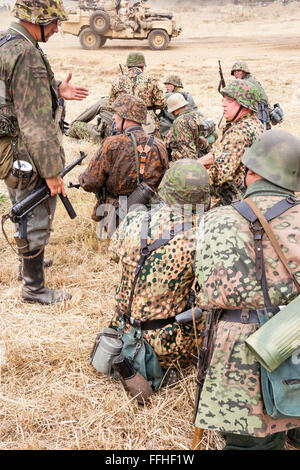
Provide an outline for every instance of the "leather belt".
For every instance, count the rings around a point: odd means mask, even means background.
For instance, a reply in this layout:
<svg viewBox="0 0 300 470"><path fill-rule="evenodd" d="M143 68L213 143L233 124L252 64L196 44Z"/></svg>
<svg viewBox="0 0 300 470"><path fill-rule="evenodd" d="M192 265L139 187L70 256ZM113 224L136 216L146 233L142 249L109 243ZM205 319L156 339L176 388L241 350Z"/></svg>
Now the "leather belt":
<svg viewBox="0 0 300 470"><path fill-rule="evenodd" d="M246 324L251 323L259 323L259 315L265 316L266 314L270 318L279 312L282 307L268 307L270 308L252 309L235 309L237 310L229 309L223 309L220 318L221 321L232 322L237 322Z"/></svg>
<svg viewBox="0 0 300 470"><path fill-rule="evenodd" d="M146 330L154 330L162 328L167 325L170 324L174 323L175 319L175 317L171 317L163 319L159 319L144 321L144 322L133 318L133 317L129 316L126 314L121 314L125 322L135 328L140 329L143 331Z"/></svg>

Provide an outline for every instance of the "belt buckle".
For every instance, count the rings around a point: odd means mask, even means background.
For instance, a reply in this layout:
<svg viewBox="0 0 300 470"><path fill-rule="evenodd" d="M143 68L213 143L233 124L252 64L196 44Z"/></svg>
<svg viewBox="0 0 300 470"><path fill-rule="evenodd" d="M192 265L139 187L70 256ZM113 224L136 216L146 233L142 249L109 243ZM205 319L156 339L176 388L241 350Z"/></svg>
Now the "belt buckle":
<svg viewBox="0 0 300 470"><path fill-rule="evenodd" d="M249 323L249 310L247 309L242 309L241 316L240 314L241 323L245 324Z"/></svg>

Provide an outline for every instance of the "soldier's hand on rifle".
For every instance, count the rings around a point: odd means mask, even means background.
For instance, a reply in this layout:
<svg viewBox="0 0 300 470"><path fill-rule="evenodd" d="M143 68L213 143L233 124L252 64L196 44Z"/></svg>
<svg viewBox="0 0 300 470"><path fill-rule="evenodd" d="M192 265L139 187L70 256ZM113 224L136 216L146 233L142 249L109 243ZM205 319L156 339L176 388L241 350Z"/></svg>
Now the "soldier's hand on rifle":
<svg viewBox="0 0 300 470"><path fill-rule="evenodd" d="M70 83L72 77L72 73L68 73L68 74L67 78L63 81L61 83L59 87L60 96L65 99L68 100L81 100L85 99L88 95L89 93L87 89Z"/></svg>
<svg viewBox="0 0 300 470"><path fill-rule="evenodd" d="M211 153L208 153L202 157L198 159L201 164L206 168L209 168L215 161L215 159L213 153L209 152Z"/></svg>
<svg viewBox="0 0 300 470"><path fill-rule="evenodd" d="M59 176L51 178L46 178L45 180L47 185L50 190L51 194L51 196L57 195L61 193L64 195L62 196L66 196L66 194L62 178Z"/></svg>

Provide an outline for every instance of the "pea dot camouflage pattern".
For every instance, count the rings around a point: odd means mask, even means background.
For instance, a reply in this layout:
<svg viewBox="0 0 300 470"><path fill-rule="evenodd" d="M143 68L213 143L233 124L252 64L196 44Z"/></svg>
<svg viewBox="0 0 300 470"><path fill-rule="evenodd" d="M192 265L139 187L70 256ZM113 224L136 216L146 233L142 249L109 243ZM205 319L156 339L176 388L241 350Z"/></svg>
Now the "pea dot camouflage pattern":
<svg viewBox="0 0 300 470"><path fill-rule="evenodd" d="M120 116L125 119L131 120L135 122L140 123L146 124L147 118L147 109L145 104L143 100L135 96L127 94L122 94L111 104L111 109L115 112Z"/></svg>
<svg viewBox="0 0 300 470"><path fill-rule="evenodd" d="M242 106L251 110L256 111L258 107L258 103L260 100L260 95L259 91L256 86L246 80L239 79L234 80L221 90L221 94L230 98L234 99Z"/></svg>
<svg viewBox="0 0 300 470"><path fill-rule="evenodd" d="M210 199L209 182L209 177L207 171L201 163L193 159L183 159L175 162L169 170L165 174L158 188L158 194L161 199L169 205L176 204L209 204Z"/></svg>
<svg viewBox="0 0 300 470"><path fill-rule="evenodd" d="M66 11L61 0L17 0L11 13L14 16L21 20L26 21L30 23L41 25L46 25L55 20L60 21L64 21L68 19L68 16Z"/></svg>

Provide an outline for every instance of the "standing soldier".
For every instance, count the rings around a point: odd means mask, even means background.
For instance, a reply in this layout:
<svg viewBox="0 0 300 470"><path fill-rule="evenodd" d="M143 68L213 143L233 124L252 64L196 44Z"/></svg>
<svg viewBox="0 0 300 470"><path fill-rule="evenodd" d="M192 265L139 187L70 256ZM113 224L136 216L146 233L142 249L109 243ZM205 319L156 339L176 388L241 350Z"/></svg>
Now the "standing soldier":
<svg viewBox="0 0 300 470"><path fill-rule="evenodd" d="M246 150L243 157L247 190L243 201L233 206L220 207L204 215L199 227L199 236L196 255L196 275L202 291L204 302L203 307L217 309L219 315L213 355L200 396L195 423L196 427L222 432L226 442L225 450L283 450L287 431L295 444L298 434L292 430L299 428L300 418L289 418L273 419L265 410L262 395L260 366L253 353L247 347L244 341L259 328L259 318L263 314L270 318L280 311L278 307L287 305L299 294L300 234L300 201L295 198L295 191L300 191L300 140L283 131L270 130L262 134L250 149ZM264 232L256 215L258 207L264 215L286 258L286 264L283 264L271 240ZM293 371L291 382L299 383L300 368L299 364ZM285 396L286 403L293 409L288 389ZM256 206L255 214L252 210L254 202Z"/></svg>
<svg viewBox="0 0 300 470"><path fill-rule="evenodd" d="M13 23L8 30L0 35L1 57L0 55L1 103L0 128L4 129L3 124L9 123L9 129L1 133L0 142L1 157L6 153L11 158L8 170L12 167L14 161L22 160L33 166L32 177L21 185L12 181L8 174L6 182L9 187L9 195L13 203L21 201L45 180L53 196L65 192L60 173L64 167L64 153L61 141L62 136L60 115L63 103L61 98L81 100L87 96L87 90L70 84L71 74L59 84L54 79L50 64L37 42L46 42L58 29L57 22L67 20L67 15L61 0L42 0L38 2L31 0L17 0L11 14L19 19L19 23ZM27 233L21 237L18 228L15 237L19 252L24 256L22 298L27 301L49 304L70 298L70 295L47 288L44 283L44 273L43 269L44 247L49 238L48 234L50 230L56 204L56 197L52 197L48 205L41 204L33 210L27 220Z"/></svg>
<svg viewBox="0 0 300 470"><path fill-rule="evenodd" d="M238 79L233 81L220 91L223 96L222 105L226 122L220 142L212 151L199 160L208 170L211 182L212 195L216 197L213 204L230 204L235 200L241 199L245 190L243 175L243 165L241 161L245 148L250 147L263 131L263 126L257 117L257 108L259 97L258 90L250 83L245 80Z"/></svg>
<svg viewBox="0 0 300 470"><path fill-rule="evenodd" d="M188 103L188 108L194 111L197 111L197 107L193 98L191 94L183 90L183 84L181 79L178 75L172 74L165 79L164 83L166 87L167 91L166 96L167 100L172 93L181 93L185 99ZM172 113L169 113L167 109L163 109L159 115L160 127L160 132L162 136L166 136L171 127L175 117Z"/></svg>
<svg viewBox="0 0 300 470"><path fill-rule="evenodd" d="M116 123L116 127L120 134L106 138L85 171L80 175L79 182L85 191L96 193L98 200L92 218L97 221L102 220L104 215L99 213L98 206L104 205L111 208L111 214L114 215L113 207L117 210L120 196L127 196L135 190L140 182L144 182L155 191L169 165L165 145L157 137L147 135L141 126L146 120L147 109L145 103L140 98L126 94L121 94L111 106L114 113L113 119ZM100 239L102 234L98 234Z"/></svg>
<svg viewBox="0 0 300 470"><path fill-rule="evenodd" d="M170 161L184 158L197 159L207 153L213 142L215 142L217 135L215 131L215 124L213 120L209 118L204 119L204 117L199 111L195 111L189 108L188 103L181 93L171 93L167 100L168 112L173 114L175 119L169 132L166 137L166 144Z"/></svg>
<svg viewBox="0 0 300 470"><path fill-rule="evenodd" d="M148 133L155 133L156 137L160 137L159 130L159 122L155 112L158 109L164 109L166 106L166 98L164 93L163 84L144 71L144 67L146 67L145 58L143 54L139 52L129 53L126 63L129 71L113 82L107 105L109 107L119 95L124 93L136 96L142 99L145 103L148 111L147 115Z"/></svg>

